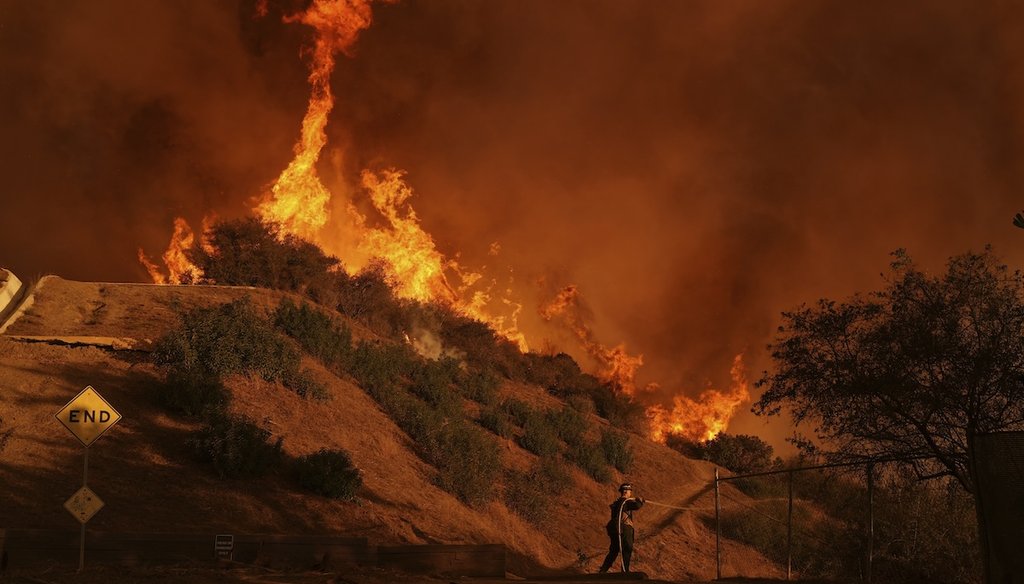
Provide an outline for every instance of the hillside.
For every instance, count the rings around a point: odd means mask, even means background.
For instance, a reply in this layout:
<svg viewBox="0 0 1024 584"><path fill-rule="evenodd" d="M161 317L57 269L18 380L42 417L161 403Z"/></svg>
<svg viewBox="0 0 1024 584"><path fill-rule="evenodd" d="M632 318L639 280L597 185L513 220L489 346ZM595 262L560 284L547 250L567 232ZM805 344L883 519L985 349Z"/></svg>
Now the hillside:
<svg viewBox="0 0 1024 584"><path fill-rule="evenodd" d="M366 536L378 543L506 543L512 570L523 573L549 568L595 572L606 550L605 512L620 479L634 481L641 496L674 506L713 508L708 484L714 469L709 463L688 459L668 448L633 434L634 467L627 478L616 473L611 484L599 484L572 466L573 486L553 505L543 530L527 523L497 500L473 509L432 484L432 468L414 454L409 438L352 379L337 376L307 355L302 360L327 386L331 400L307 400L275 384L240 376L230 377L231 411L247 415L282 441L286 454L297 457L326 447L347 449L365 481L355 502L338 502L297 491L286 476L272 476L252 481L224 480L194 461L186 441L198 430L201 422L169 415L154 402L164 379L146 355L152 341L177 325L180 311L249 297L257 309L270 312L288 294L255 288L84 283L49 276L37 283L29 305L0 338L0 432L10 432L0 463L0 527L75 529L77 525L61 505L81 485L82 447L53 417L54 413L86 385L92 385L122 414L124 419L90 449L89 485L107 504L88 526L103 531L225 531L238 533L341 534ZM685 511L649 505L640 512L635 568L665 579L710 579L714 577L714 533L706 521L712 511ZM747 574L778 575L778 568L755 552L727 540L724 571ZM505 380L499 392L535 404L560 402L541 388ZM523 469L535 457L510 440L501 439L503 465ZM355 322L349 324L355 338L373 338L373 332ZM607 423L591 415L592 427Z"/></svg>

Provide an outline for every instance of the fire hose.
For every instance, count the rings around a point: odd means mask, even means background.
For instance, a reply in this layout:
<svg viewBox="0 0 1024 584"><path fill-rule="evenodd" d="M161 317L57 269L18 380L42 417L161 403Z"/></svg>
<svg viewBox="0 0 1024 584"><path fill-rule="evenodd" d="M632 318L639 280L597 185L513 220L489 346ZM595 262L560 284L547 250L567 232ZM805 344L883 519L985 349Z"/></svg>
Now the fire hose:
<svg viewBox="0 0 1024 584"><path fill-rule="evenodd" d="M709 510L714 509L709 507L686 507L671 505L657 501L653 501L649 499L645 499L645 504L651 504L656 506L680 510Z"/></svg>
<svg viewBox="0 0 1024 584"><path fill-rule="evenodd" d="M686 511L708 511L714 508L702 507L687 506L687 507L672 505L665 503L648 499L643 499L644 504L649 504L661 507ZM623 571L625 568L624 563L625 559L622 546L622 506L620 506L617 524L618 528L618 545L620 556L620 561ZM635 555L635 546L633 552ZM634 557L634 563L636 558Z"/></svg>

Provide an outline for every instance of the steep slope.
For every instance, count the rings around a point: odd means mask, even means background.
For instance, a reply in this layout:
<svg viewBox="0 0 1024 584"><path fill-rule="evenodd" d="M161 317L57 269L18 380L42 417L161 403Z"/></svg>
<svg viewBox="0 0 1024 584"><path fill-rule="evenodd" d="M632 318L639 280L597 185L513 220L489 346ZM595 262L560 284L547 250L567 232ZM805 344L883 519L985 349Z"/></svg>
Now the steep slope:
<svg viewBox="0 0 1024 584"><path fill-rule="evenodd" d="M285 452L296 457L325 447L346 449L363 474L364 484L356 503L336 502L299 492L286 475L251 481L222 480L193 460L187 443L201 423L170 416L154 404L163 379L144 354L149 342L178 324L178 311L250 297L256 307L270 312L286 294L266 290L225 287L185 287L84 283L49 277L36 286L32 305L0 338L0 430L12 433L0 460L0 527L73 528L77 525L61 505L82 483L82 447L52 415L85 385L93 385L125 418L90 449L89 485L108 505L89 524L92 529L112 531L226 531L238 533L312 533L362 535L380 543L506 543L514 571L534 571L544 568L595 571L608 545L603 530L608 503L615 497L614 484L599 484L572 467L574 487L555 501L545 528L539 529L508 510L499 500L471 509L432 484L433 468L417 458L407 437L351 379L337 377L310 357L303 360L327 386L333 398L324 402L308 401L277 385L240 376L229 379L233 412L246 415L283 440ZM709 484L714 468L635 435L630 438L635 461L628 479L636 484L639 494L659 502L696 511L649 505L643 509L638 532L636 568L670 579L714 577L714 534L707 524L713 505ZM743 574L777 574L777 568L760 555L733 542L726 542L726 562L743 566ZM561 404L540 388L507 382L500 391L535 404ZM525 468L534 456L506 439L502 441L504 465ZM373 337L373 333L351 322L356 338ZM593 426L606 423L594 416Z"/></svg>

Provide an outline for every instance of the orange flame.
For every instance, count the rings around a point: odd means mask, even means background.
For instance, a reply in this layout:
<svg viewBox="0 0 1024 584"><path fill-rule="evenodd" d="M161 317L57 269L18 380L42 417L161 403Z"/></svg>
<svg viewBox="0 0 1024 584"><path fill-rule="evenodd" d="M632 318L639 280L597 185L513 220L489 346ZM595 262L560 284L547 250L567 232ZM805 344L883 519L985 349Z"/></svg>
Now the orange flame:
<svg viewBox="0 0 1024 584"><path fill-rule="evenodd" d="M624 344L620 344L613 348L608 348L597 341L594 332L586 322L582 297L576 285L568 285L552 301L540 309L541 317L550 322L556 317L561 317L562 321L575 335L584 349L597 363L600 368L598 378L611 383L628 395L634 395L637 389L635 382L637 371L643 364L643 355L630 355L626 350Z"/></svg>
<svg viewBox="0 0 1024 584"><path fill-rule="evenodd" d="M364 171L362 175L362 184L369 194L374 206L387 221L387 225L379 228L366 228L366 219L353 209L349 209L356 217L357 225L363 228L359 245L367 257L378 257L385 260L395 285L395 291L398 296L425 302L436 300L449 304L457 304L458 296L445 275L446 268L458 270L457 263L449 261L438 251L431 235L422 229L414 209L407 203L413 192L403 180L403 172L394 170L387 170L379 173Z"/></svg>
<svg viewBox="0 0 1024 584"><path fill-rule="evenodd" d="M169 245L162 258L168 272L167 277L162 273L157 265L149 259L140 247L138 251L138 258L147 270L154 283L159 284L184 284L196 282L203 276L202 271L188 259L186 251L194 246L195 240L195 235L185 219L178 216L174 222L174 228ZM204 229L208 221L204 220Z"/></svg>
<svg viewBox="0 0 1024 584"><path fill-rule="evenodd" d="M372 16L369 0L316 0L304 13L284 19L288 22L300 22L315 28L315 41L312 49L309 80L313 91L302 124L301 138L295 147L296 156L273 185L271 192L258 207L256 211L262 219L282 225L282 232L313 240L329 218L327 206L331 195L320 180L315 167L327 139L325 129L334 101L330 86L330 77L335 64L334 55L338 52L348 53L361 31L371 24Z"/></svg>
<svg viewBox="0 0 1024 584"><path fill-rule="evenodd" d="M750 399L749 387L741 353L734 358L731 370L732 385L727 393L711 388L702 392L698 400L679 395L674 398L674 406L671 411L660 405L649 407L646 412L650 423L652 441L664 442L669 434L677 434L694 441L709 441L727 428L728 423L738 406Z"/></svg>
<svg viewBox="0 0 1024 584"><path fill-rule="evenodd" d="M345 207L346 221L335 222L334 233L324 232L331 219L328 206L332 195L319 178L316 167L327 140L325 129L335 100L329 84L337 53L349 54L361 31L371 26L370 0L314 0L305 12L285 18L285 22L298 22L314 28L314 42L309 53L311 95L293 159L253 210L263 220L280 225L280 235L295 235L314 242L344 260L348 269L360 269L376 258L383 260L397 296L427 302L440 302L485 323L525 352L528 348L525 336L517 327L523 305L513 300L511 272L508 287L497 293L498 280L464 268L454 259L447 258L437 247L431 235L424 230L410 202L413 193L400 170L363 171L360 184L382 220L371 222L350 203ZM683 396L675 397L672 412L661 406L648 407L653 439L663 441L668 433L679 433L696 440L708 440L724 430L737 405L750 398L740 356L736 357L732 370L733 384L728 393L708 388L697 401ZM588 324L581 294L574 284L563 289L554 300L539 310L546 321L557 319L570 329L599 368L598 376L629 396L637 394L636 377L644 356L629 354L623 344L610 348L601 344ZM163 255L167 276L139 249L139 259L156 283L189 283L202 277L201 271L189 262L185 250L193 246L196 238L184 219L177 218L168 251ZM348 244L339 249L333 243L339 235L336 225L347 224L352 232L343 234ZM266 0L257 0L256 17L264 17L268 12ZM488 255L497 256L502 248L496 241L489 246ZM209 229L205 219L203 233Z"/></svg>
<svg viewBox="0 0 1024 584"><path fill-rule="evenodd" d="M420 225L418 217L409 202L414 191L404 182L404 172L392 169L376 173L367 170L362 173L362 186L366 189L375 208L386 221L381 227L367 228L367 219L350 206L349 210L359 231L358 248L363 256L384 259L397 296L425 302L441 302L468 316L489 324L496 331L524 351L528 349L525 337L518 329L517 318L523 306L510 300L512 292L510 288L499 302L512 312L493 314L491 288L479 289L483 275L465 269L455 260L446 258L437 248L433 238ZM462 284L457 287L451 283L456 278ZM493 244L491 250L496 254Z"/></svg>
<svg viewBox="0 0 1024 584"><path fill-rule="evenodd" d="M413 192L404 181L402 171L362 172L361 183L375 208L386 221L382 227L368 227L366 218L350 204L347 209L349 224L357 232L349 235L357 249L333 250L322 230L330 220L328 208L332 193L321 183L315 167L326 141L325 127L334 104L329 81L335 64L334 55L339 52L348 54L361 31L370 25L372 18L369 0L317 0L305 13L285 19L289 22L300 22L315 28L315 41L311 56L309 81L312 88L310 102L302 124L301 138L295 147L296 156L271 188L271 193L256 207L256 213L264 220L278 224L282 235L291 234L316 242L330 252L338 252L351 270L363 267L373 258L383 259L398 296L424 302L435 301L443 303L490 324L501 334L526 351L525 337L517 330L517 316L522 307L503 298L502 303L513 311L510 315L493 316L485 309L492 301L489 290L471 289L483 276L462 269L454 260L447 259L437 248L431 236L423 230L409 201ZM448 278L456 276L461 284L457 289Z"/></svg>

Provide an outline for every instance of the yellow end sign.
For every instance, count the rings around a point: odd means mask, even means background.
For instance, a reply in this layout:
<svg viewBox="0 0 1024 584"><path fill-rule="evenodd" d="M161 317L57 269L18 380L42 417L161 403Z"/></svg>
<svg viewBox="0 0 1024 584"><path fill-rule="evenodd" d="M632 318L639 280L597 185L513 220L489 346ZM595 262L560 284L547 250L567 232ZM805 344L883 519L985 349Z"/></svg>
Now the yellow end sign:
<svg viewBox="0 0 1024 584"><path fill-rule="evenodd" d="M121 415L92 387L88 386L59 411L55 417L66 427L87 447L121 419Z"/></svg>

